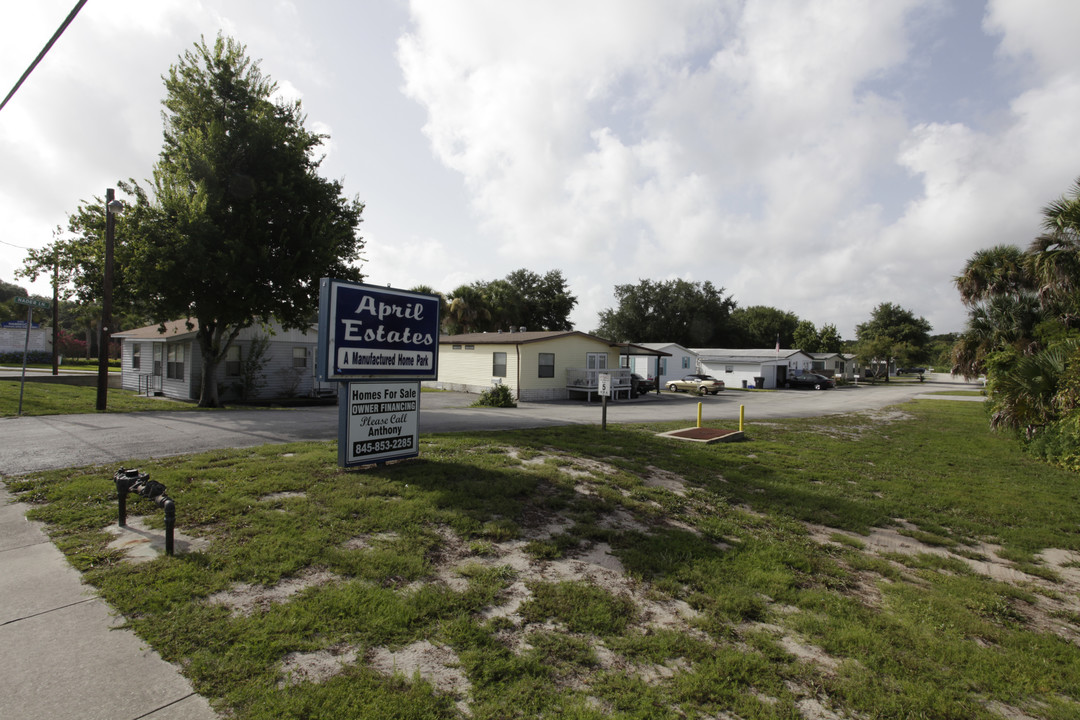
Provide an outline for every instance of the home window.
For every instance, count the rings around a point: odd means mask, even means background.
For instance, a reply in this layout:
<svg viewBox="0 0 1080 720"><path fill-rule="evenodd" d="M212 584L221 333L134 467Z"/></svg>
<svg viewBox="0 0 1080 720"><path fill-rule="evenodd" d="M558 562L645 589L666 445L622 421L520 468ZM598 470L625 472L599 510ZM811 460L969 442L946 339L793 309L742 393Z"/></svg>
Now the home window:
<svg viewBox="0 0 1080 720"><path fill-rule="evenodd" d="M160 343L156 343L152 346L153 352L153 375L156 377L160 377L162 373L163 347Z"/></svg>
<svg viewBox="0 0 1080 720"><path fill-rule="evenodd" d="M185 350L184 345L178 344L172 344L167 347L166 370L166 377L172 379L184 379L184 368Z"/></svg>
<svg viewBox="0 0 1080 720"><path fill-rule="evenodd" d="M462 349L462 345L458 344L454 344L453 346L452 344L452 350L460 350Z"/></svg>
<svg viewBox="0 0 1080 720"><path fill-rule="evenodd" d="M659 375L663 376L667 375L667 358L660 358L659 363Z"/></svg>
<svg viewBox="0 0 1080 720"><path fill-rule="evenodd" d="M555 353L539 353L538 368L538 377L543 378L553 378L555 375Z"/></svg>
<svg viewBox="0 0 1080 720"><path fill-rule="evenodd" d="M733 373L734 369L732 365L726 365L725 368L725 373Z"/></svg>
<svg viewBox="0 0 1080 720"><path fill-rule="evenodd" d="M141 344L135 343L132 348L132 360L131 364L133 369L140 369L141 365Z"/></svg>
<svg viewBox="0 0 1080 720"><path fill-rule="evenodd" d="M465 350L473 350L475 349L475 345L466 344L464 347Z"/></svg>
<svg viewBox="0 0 1080 720"><path fill-rule="evenodd" d="M303 347L293 347L293 357L292 366L296 369L303 369L307 367L307 348Z"/></svg>
<svg viewBox="0 0 1080 720"><path fill-rule="evenodd" d="M682 369L689 369L690 367L690 358L688 357L682 357Z"/></svg>
<svg viewBox="0 0 1080 720"><path fill-rule="evenodd" d="M241 354L239 345L231 345L226 349L225 362L225 375L231 377L235 377L240 375L241 367Z"/></svg>
<svg viewBox="0 0 1080 720"><path fill-rule="evenodd" d="M506 377L507 352L493 352L493 368L492 375L496 377Z"/></svg>

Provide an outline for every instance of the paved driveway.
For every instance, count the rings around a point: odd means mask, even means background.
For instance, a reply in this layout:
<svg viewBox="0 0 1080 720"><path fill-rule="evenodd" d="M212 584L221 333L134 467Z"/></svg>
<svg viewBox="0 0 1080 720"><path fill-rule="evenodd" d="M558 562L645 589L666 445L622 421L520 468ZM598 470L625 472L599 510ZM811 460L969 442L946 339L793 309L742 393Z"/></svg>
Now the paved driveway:
<svg viewBox="0 0 1080 720"><path fill-rule="evenodd" d="M0 476L15 475L41 470L95 464L121 465L135 460L225 448L308 440L331 440L337 438L338 416L337 407L313 407L280 410L180 411L0 418ZM667 393L608 403L607 419L610 424L684 420L690 425L696 421L697 405L701 401L704 420L738 420L739 406L744 404L746 421L784 417L804 417L869 410L906 401L922 393L966 387L955 382L929 382L921 384L893 383L819 391L787 390L760 393L731 390L707 398ZM420 433L517 429L572 424L600 424L601 410L600 402L566 401L522 403L515 409L468 408L477 396L459 393L430 392L421 394Z"/></svg>

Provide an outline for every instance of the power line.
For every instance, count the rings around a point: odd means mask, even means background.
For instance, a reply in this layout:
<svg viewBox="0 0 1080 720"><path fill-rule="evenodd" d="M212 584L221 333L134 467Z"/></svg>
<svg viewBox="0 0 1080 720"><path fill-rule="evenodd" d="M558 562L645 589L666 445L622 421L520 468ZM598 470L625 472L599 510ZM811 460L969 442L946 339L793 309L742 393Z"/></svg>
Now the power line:
<svg viewBox="0 0 1080 720"><path fill-rule="evenodd" d="M88 0L79 0L76 5L39 54L23 74L15 85L0 104L0 111L4 107L19 88L51 48L56 41L65 30Z"/></svg>

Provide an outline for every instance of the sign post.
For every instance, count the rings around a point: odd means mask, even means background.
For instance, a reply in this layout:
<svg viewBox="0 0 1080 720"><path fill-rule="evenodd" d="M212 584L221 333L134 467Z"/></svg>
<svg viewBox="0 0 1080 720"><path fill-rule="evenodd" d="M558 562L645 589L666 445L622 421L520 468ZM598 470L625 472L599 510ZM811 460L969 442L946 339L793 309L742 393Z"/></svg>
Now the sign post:
<svg viewBox="0 0 1080 720"><path fill-rule="evenodd" d="M28 350L31 326L33 326L32 317L33 309L36 307L40 309L49 309L50 305L48 302L28 297L16 296L14 300L16 304L22 304L27 306L27 314L23 361L20 388L19 402L17 416L21 416L28 356Z"/></svg>
<svg viewBox="0 0 1080 720"><path fill-rule="evenodd" d="M611 392L611 373L598 373L598 394L600 395L602 404L602 430L606 430L607 408L607 399Z"/></svg>
<svg viewBox="0 0 1080 720"><path fill-rule="evenodd" d="M440 299L436 296L325 278L320 281L320 302L317 380L339 382L339 465L344 467L379 463L418 456L420 381L437 379Z"/></svg>

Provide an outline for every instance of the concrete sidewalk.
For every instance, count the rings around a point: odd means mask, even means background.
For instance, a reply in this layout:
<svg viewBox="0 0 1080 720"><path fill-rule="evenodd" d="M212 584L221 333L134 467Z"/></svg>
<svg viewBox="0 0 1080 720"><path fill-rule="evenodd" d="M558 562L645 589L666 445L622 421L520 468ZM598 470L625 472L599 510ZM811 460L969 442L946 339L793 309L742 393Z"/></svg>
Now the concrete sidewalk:
<svg viewBox="0 0 1080 720"><path fill-rule="evenodd" d="M215 720L219 717L178 671L126 629L116 629L121 622L70 565L37 524L25 519L26 505L14 504L4 484L0 482L0 660L4 669L0 674L0 715L25 720Z"/></svg>

